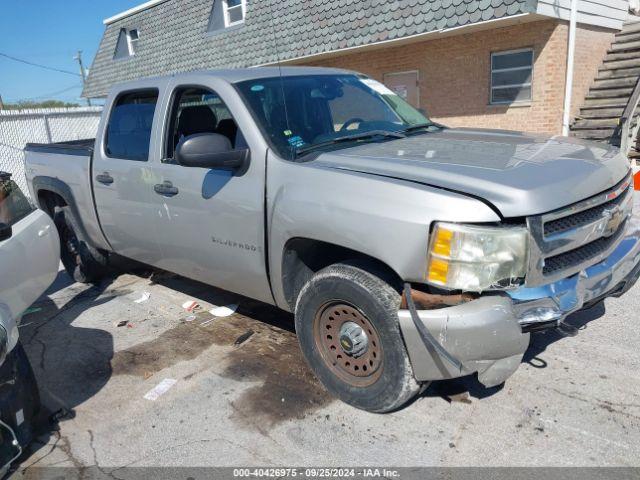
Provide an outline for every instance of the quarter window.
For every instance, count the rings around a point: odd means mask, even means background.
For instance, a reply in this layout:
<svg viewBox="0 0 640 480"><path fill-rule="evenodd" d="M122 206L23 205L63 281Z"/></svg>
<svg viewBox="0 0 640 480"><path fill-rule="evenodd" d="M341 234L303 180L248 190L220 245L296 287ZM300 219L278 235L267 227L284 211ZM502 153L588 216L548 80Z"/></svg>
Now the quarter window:
<svg viewBox="0 0 640 480"><path fill-rule="evenodd" d="M21 190L15 181L11 180L11 175L0 171L0 223L4 223L9 225L13 225L36 209L35 208Z"/></svg>
<svg viewBox="0 0 640 480"><path fill-rule="evenodd" d="M105 149L107 156L114 158L139 161L148 161L152 126L158 95L158 90L125 93L118 98L112 110L106 132Z"/></svg>
<svg viewBox="0 0 640 480"><path fill-rule="evenodd" d="M532 82L534 54L532 49L493 53L491 56L491 104L507 104L519 102L529 102L532 98Z"/></svg>

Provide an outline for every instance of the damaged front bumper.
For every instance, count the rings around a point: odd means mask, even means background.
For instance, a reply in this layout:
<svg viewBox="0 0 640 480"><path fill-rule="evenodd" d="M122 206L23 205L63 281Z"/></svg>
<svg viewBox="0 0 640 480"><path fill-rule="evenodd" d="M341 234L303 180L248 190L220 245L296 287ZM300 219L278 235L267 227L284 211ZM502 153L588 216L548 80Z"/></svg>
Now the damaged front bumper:
<svg viewBox="0 0 640 480"><path fill-rule="evenodd" d="M604 260L568 278L549 284L532 288L523 287L507 292L489 295L455 306L430 310L417 310L417 317L446 352L459 361L458 367L421 338L409 309L399 310L399 322L416 379L420 381L447 379L477 373L479 381L487 387L499 385L512 375L518 367L529 344L531 331L558 326L568 315L588 307L609 296L620 296L633 286L640 275L640 223L634 217L628 224L624 237L612 253Z"/></svg>

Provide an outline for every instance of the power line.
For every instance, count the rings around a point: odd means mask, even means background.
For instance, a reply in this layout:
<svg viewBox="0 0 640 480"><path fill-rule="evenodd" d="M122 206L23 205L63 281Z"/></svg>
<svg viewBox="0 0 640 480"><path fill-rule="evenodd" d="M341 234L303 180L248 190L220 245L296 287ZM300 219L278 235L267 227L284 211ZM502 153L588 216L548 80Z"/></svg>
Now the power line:
<svg viewBox="0 0 640 480"><path fill-rule="evenodd" d="M21 63L41 68L48 70L67 74L77 76L81 76L77 73L73 72L43 65L35 63L8 55L4 53L0 52L0 56Z"/></svg>
<svg viewBox="0 0 640 480"><path fill-rule="evenodd" d="M45 94L33 97L5 100L5 102L12 103L17 103L23 101L33 101L46 99L48 100L53 98L50 98L75 89L81 88L82 86L78 84L74 85L58 91Z"/></svg>
<svg viewBox="0 0 640 480"><path fill-rule="evenodd" d="M81 88L81 85L76 84L65 89L50 93L41 95L40 96L24 99L25 100L35 100L48 99L55 96L65 93L71 90Z"/></svg>

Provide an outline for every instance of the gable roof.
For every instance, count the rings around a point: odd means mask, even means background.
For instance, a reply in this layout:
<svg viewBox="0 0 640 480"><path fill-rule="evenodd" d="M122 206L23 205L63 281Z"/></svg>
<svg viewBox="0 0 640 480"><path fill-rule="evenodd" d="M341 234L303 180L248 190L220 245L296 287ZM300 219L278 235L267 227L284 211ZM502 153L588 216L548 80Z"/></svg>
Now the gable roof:
<svg viewBox="0 0 640 480"><path fill-rule="evenodd" d="M211 68L235 68L267 64L412 37L418 35L535 12L536 0L248 0L246 19L243 25L212 33L207 31L214 0L153 0L138 7L106 20L106 28L88 77L83 97L104 97L114 83L138 78ZM136 28L140 38L134 55L124 60L114 59L114 53L119 34L122 28Z"/></svg>

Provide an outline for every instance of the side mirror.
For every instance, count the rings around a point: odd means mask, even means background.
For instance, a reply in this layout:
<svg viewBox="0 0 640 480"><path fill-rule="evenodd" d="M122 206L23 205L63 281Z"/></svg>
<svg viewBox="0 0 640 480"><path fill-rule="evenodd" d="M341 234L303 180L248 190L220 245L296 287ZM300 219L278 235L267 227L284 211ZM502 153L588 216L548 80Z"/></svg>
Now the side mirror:
<svg viewBox="0 0 640 480"><path fill-rule="evenodd" d="M11 238L12 234L12 226L5 223L0 223L0 241L2 241Z"/></svg>
<svg viewBox="0 0 640 480"><path fill-rule="evenodd" d="M178 144L175 154L175 158L180 165L187 167L232 170L242 170L249 163L250 153L248 149L234 150L230 141L226 136L214 133L203 133L189 136Z"/></svg>

